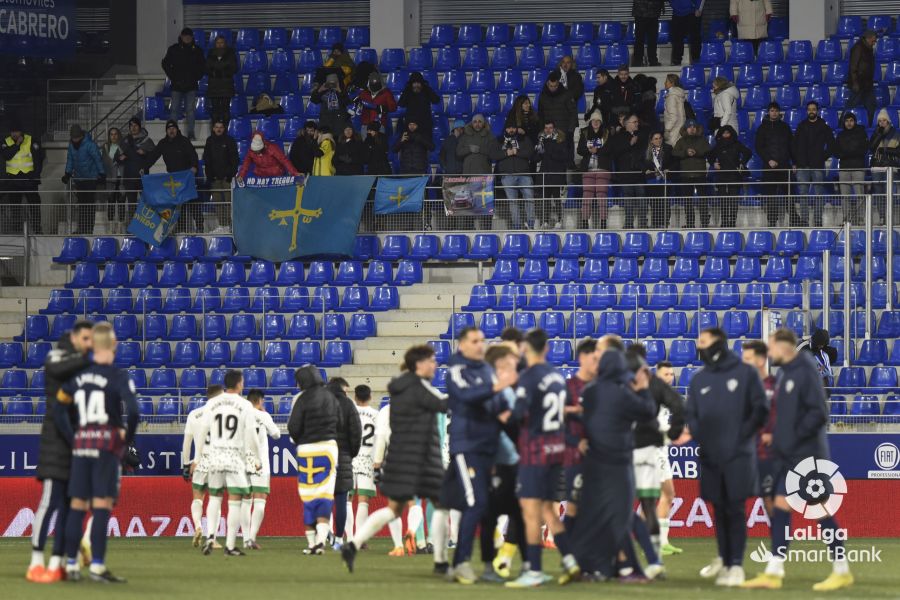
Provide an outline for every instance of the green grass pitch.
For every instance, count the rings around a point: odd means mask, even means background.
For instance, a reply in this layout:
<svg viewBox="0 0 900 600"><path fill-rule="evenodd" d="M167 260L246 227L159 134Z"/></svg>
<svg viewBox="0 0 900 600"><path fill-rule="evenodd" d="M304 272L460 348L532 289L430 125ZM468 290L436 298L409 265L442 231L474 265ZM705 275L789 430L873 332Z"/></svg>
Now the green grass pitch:
<svg viewBox="0 0 900 600"><path fill-rule="evenodd" d="M385 540L377 540L368 551L359 553L355 574L347 574L338 554L330 551L322 557L305 557L300 552L306 541L298 538L262 538L263 549L243 557L224 557L219 550L206 558L191 546L190 538L113 539L107 561L113 572L130 580L122 586L96 584L89 581L73 584L35 585L24 580L30 550L28 539L0 540L0 597L12 600L128 598L147 599L227 599L273 600L282 598L388 600L411 598L430 600L514 597L530 593L571 598L653 598L680 599L773 597L780 598L900 598L900 577L896 566L900 560L900 539L851 539L847 548L881 548L881 563L853 564L856 585L836 594L813 594L811 586L831 572L828 564L789 564L784 588L778 592L717 589L711 582L703 580L696 574L714 553L714 539L674 539L685 553L667 558L668 580L645 585L599 584L576 584L563 588L553 584L537 590L507 590L495 585L460 586L431 576L431 557L390 558L386 554L390 547ZM545 550L545 568L550 573L558 572L558 554ZM748 559L744 565L750 577L761 567ZM814 548L813 543L797 544L795 548ZM758 540L750 539L748 553Z"/></svg>

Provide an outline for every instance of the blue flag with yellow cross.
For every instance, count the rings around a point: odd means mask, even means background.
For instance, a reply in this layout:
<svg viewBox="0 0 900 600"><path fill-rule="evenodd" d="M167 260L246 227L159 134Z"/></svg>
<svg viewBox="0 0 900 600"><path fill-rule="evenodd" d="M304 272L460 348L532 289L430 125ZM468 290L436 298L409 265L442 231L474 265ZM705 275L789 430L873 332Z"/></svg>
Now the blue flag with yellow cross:
<svg viewBox="0 0 900 600"><path fill-rule="evenodd" d="M379 177L376 187L374 214L379 215L384 215L402 213L417 213L422 211L428 177L424 176L399 178Z"/></svg>
<svg viewBox="0 0 900 600"><path fill-rule="evenodd" d="M136 212L126 231L152 246L159 247L174 228L180 216L180 206L184 203L198 198L194 173L190 169L176 172L145 175L141 177L142 190Z"/></svg>

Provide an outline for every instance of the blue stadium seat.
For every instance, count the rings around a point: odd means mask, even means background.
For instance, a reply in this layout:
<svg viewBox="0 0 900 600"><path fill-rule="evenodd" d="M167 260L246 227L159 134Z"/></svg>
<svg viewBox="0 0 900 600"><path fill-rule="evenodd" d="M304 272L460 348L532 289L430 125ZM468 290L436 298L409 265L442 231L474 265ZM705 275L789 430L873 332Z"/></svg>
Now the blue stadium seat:
<svg viewBox="0 0 900 600"><path fill-rule="evenodd" d="M265 52L261 50L248 50L244 54L240 69L242 74L246 75L250 75L247 85L248 95L255 95L250 93L251 84L254 80L254 76L264 75L267 77L266 73L268 66L267 56Z"/></svg>
<svg viewBox="0 0 900 600"><path fill-rule="evenodd" d="M595 235L594 243L589 255L591 257L607 257L615 255L620 251L621 245L620 239L618 233L608 232L600 232Z"/></svg>
<svg viewBox="0 0 900 600"><path fill-rule="evenodd" d="M517 46L526 46L530 44L535 44L538 40L538 29L536 24L532 23L520 23L514 25L513 28L512 45Z"/></svg>
<svg viewBox="0 0 900 600"><path fill-rule="evenodd" d="M280 299L278 289L271 287L256 288L250 310L256 313L272 311L279 311Z"/></svg>
<svg viewBox="0 0 900 600"><path fill-rule="evenodd" d="M380 242L377 236L371 235L357 235L355 239L354 246L353 258L357 260L368 260L376 257L380 251Z"/></svg>
<svg viewBox="0 0 900 600"><path fill-rule="evenodd" d="M369 301L368 289L365 287L354 287L345 287L340 305L337 310L341 312L354 312L368 309Z"/></svg>
<svg viewBox="0 0 900 600"><path fill-rule="evenodd" d="M813 52L812 43L808 40L789 40L788 47L785 59L788 64L797 65L801 65L807 63L811 63L813 59Z"/></svg>
<svg viewBox="0 0 900 600"><path fill-rule="evenodd" d="M564 23L560 22L544 22L541 30L540 41L544 46L550 46L564 42L566 38L566 27Z"/></svg>
<svg viewBox="0 0 900 600"><path fill-rule="evenodd" d="M464 71L450 70L443 73L438 89L441 94L455 94L458 92L466 92L468 89L468 83Z"/></svg>
<svg viewBox="0 0 900 600"><path fill-rule="evenodd" d="M500 111L500 100L498 94L493 91L482 91L478 96L475 104L474 113L480 113L487 116L497 115ZM470 91L474 93L478 90L470 85ZM493 77L491 74L490 80L493 84ZM473 78L472 83L474 84L477 79Z"/></svg>
<svg viewBox="0 0 900 600"><path fill-rule="evenodd" d="M699 232L695 231L688 231L685 237L685 242L683 247L679 254L680 256L697 257L709 254L712 251L713 241L712 235L708 232L703 231Z"/></svg>
<svg viewBox="0 0 900 600"><path fill-rule="evenodd" d="M258 363L262 366L273 367L278 367L285 366L291 363L292 353L290 343L285 341L271 341L266 344L262 360Z"/></svg>
<svg viewBox="0 0 900 600"><path fill-rule="evenodd" d="M573 283L566 283L561 287L556 306L558 310L572 310L585 308L587 301L587 290L585 284Z"/></svg>
<svg viewBox="0 0 900 600"><path fill-rule="evenodd" d="M603 66L607 68L616 68L620 65L629 63L629 48L627 44L616 42L617 43L612 43L607 47L603 62Z"/></svg>
<svg viewBox="0 0 900 600"><path fill-rule="evenodd" d="M265 339L278 339L284 337L286 331L285 326L285 319L284 315L278 314L267 314L263 316L262 325L262 334Z"/></svg>
<svg viewBox="0 0 900 600"><path fill-rule="evenodd" d="M315 316L306 314L299 314L292 317L286 333L285 337L289 339L303 339L315 337L316 325Z"/></svg>
<svg viewBox="0 0 900 600"><path fill-rule="evenodd" d="M382 248L377 258L383 260L397 260L405 257L409 254L410 248L409 238L405 235L387 235L384 239Z"/></svg>
<svg viewBox="0 0 900 600"><path fill-rule="evenodd" d="M565 335L566 329L565 315L561 312L553 311L548 311L540 314L538 322L538 327L545 330L549 337L561 337Z"/></svg>
<svg viewBox="0 0 900 600"><path fill-rule="evenodd" d="M145 347L144 357L141 365L144 367L162 367L168 365L171 361L171 348L168 342L153 341L147 343Z"/></svg>
<svg viewBox="0 0 900 600"><path fill-rule="evenodd" d="M541 283L533 285L531 294L528 299L527 307L532 310L546 310L557 305L557 294L555 285Z"/></svg>
<svg viewBox="0 0 900 600"><path fill-rule="evenodd" d="M632 281L636 281L638 277L638 270L636 257L617 256L614 262L612 271L607 281L615 283L622 283Z"/></svg>
<svg viewBox="0 0 900 600"><path fill-rule="evenodd" d="M73 289L77 289L93 287L99 285L99 270L97 264L82 262L76 264L71 281L64 286Z"/></svg>
<svg viewBox="0 0 900 600"><path fill-rule="evenodd" d="M143 316L143 335L145 339L150 340L164 339L168 337L168 323L166 317L160 314L153 314Z"/></svg>
<svg viewBox="0 0 900 600"><path fill-rule="evenodd" d="M681 250L682 244L682 235L678 232L663 231L657 233L656 239L652 249L645 256L667 258L675 255Z"/></svg>
<svg viewBox="0 0 900 600"><path fill-rule="evenodd" d="M795 77L795 83L808 85L819 83L822 79L822 66L814 63L800 64ZM808 91L806 101L815 100L826 106L830 104L830 95L822 95L821 92L815 96L810 97Z"/></svg>
<svg viewBox="0 0 900 600"><path fill-rule="evenodd" d="M188 287L199 288L215 285L216 277L216 265L212 263L197 262L193 264L186 286ZM138 287L134 285L134 278L133 276L131 286ZM153 272L155 275L155 267L153 267Z"/></svg>
<svg viewBox="0 0 900 600"><path fill-rule="evenodd" d="M432 53L430 48L417 47L409 49L408 62L408 68L413 71L423 71L432 69L433 63Z"/></svg>
<svg viewBox="0 0 900 600"><path fill-rule="evenodd" d="M880 407L880 402L878 396L874 395L857 395L854 399L850 412L850 416L857 417L862 421L874 422L875 418L867 419L867 417L879 417L881 412Z"/></svg>
<svg viewBox="0 0 900 600"><path fill-rule="evenodd" d="M629 337L644 338L656 335L657 329L657 322L655 313L651 312L643 311L641 312L635 312L630 319L626 335Z"/></svg>
<svg viewBox="0 0 900 600"><path fill-rule="evenodd" d="M750 315L744 311L736 310L738 311L729 311L725 313L722 325L723 329L729 338L738 338L746 336L750 333L751 328Z"/></svg>
<svg viewBox="0 0 900 600"><path fill-rule="evenodd" d="M564 283L579 281L579 266L577 258L560 258L557 259L550 277L549 281L553 283Z"/></svg>
<svg viewBox="0 0 900 600"><path fill-rule="evenodd" d="M819 257L826 249L835 251L836 247L837 235L834 231L817 229L810 232L808 242L805 249L800 253L806 255L811 255Z"/></svg>
<svg viewBox="0 0 900 600"><path fill-rule="evenodd" d="M337 272L334 279L334 285L345 286L357 285L361 283L363 279L363 269L361 261L343 261L339 263Z"/></svg>
<svg viewBox="0 0 900 600"><path fill-rule="evenodd" d="M601 65L601 52L599 47L589 43L585 43L584 45L578 46L575 50L575 59L580 68L592 69ZM585 74L589 74L587 70ZM592 78L588 78L589 82Z"/></svg>
<svg viewBox="0 0 900 600"><path fill-rule="evenodd" d="M149 262L159 263L172 260L175 255L176 247L175 237L171 236L163 240L163 243L159 246L151 246L145 258Z"/></svg>
<svg viewBox="0 0 900 600"><path fill-rule="evenodd" d="M771 99L769 86L754 85L747 90L746 97L743 106L744 110L761 110L767 107ZM746 113L739 113L739 122L741 118L740 115ZM743 127L740 131L744 131Z"/></svg>
<svg viewBox="0 0 900 600"><path fill-rule="evenodd" d="M369 46L370 42L370 30L368 26L349 26L347 30L346 38L344 42L345 47L349 49L358 49L364 47Z"/></svg>
<svg viewBox="0 0 900 600"><path fill-rule="evenodd" d="M716 283L713 289L709 304L709 308L720 310L726 310L736 307L740 301L740 292L737 283Z"/></svg>
<svg viewBox="0 0 900 600"><path fill-rule="evenodd" d="M218 288L207 287L198 289L191 311L197 313L205 313L213 311L218 311L221 307L221 294ZM137 311L137 302L136 309Z"/></svg>
<svg viewBox="0 0 900 600"><path fill-rule="evenodd" d="M522 234L510 233L505 236L503 245L498 254L500 258L522 258L529 254L530 250L530 240L527 234Z"/></svg>
<svg viewBox="0 0 900 600"><path fill-rule="evenodd" d="M619 299L616 308L627 310L634 310L645 307L647 303L647 290L644 284L630 283L623 285L619 295Z"/></svg>
<svg viewBox="0 0 900 600"><path fill-rule="evenodd" d="M423 274L421 262L408 260L399 260L397 267L397 272L393 282L396 286L405 286L423 282Z"/></svg>
<svg viewBox="0 0 900 600"><path fill-rule="evenodd" d="M267 379L265 370L260 368L244 368L243 373L244 385L249 389L257 388L258 389L265 389L267 386Z"/></svg>
<svg viewBox="0 0 900 600"><path fill-rule="evenodd" d="M690 89L702 86L705 84L705 75L703 67L699 65L689 65L682 67L681 80L682 86L686 89Z"/></svg>
<svg viewBox="0 0 900 600"><path fill-rule="evenodd" d="M103 309L105 313L109 314L127 312L133 311L133 300L130 289L111 289L108 293L106 302Z"/></svg>
<svg viewBox="0 0 900 600"><path fill-rule="evenodd" d="M116 315L113 319L113 329L118 340L129 340L138 337L139 329L137 319L135 315ZM58 334L55 339L60 339ZM52 335L49 339L54 339ZM57 317L58 320L63 317ZM71 323L74 324L74 318ZM72 326L70 324L67 329Z"/></svg>
<svg viewBox="0 0 900 600"><path fill-rule="evenodd" d="M308 268L306 283L311 286L316 285L324 285L332 283L334 276L334 264L330 261L310 261Z"/></svg>
<svg viewBox="0 0 900 600"><path fill-rule="evenodd" d="M345 339L364 339L368 337L372 337L376 335L376 324L374 315L366 313L359 313L351 315Z"/></svg>
<svg viewBox="0 0 900 600"><path fill-rule="evenodd" d="M553 365L560 366L568 363L572 361L572 345L570 340L561 340L553 339L548 341L547 361Z"/></svg>
<svg viewBox="0 0 900 600"><path fill-rule="evenodd" d="M529 258L524 261L523 269L520 276L517 280L523 283L535 283L548 281L549 277L549 266L546 259L537 259Z"/></svg>
<svg viewBox="0 0 900 600"><path fill-rule="evenodd" d="M432 26L428 45L434 47L446 46L454 43L455 37L453 25L445 24L438 24Z"/></svg>
<svg viewBox="0 0 900 600"><path fill-rule="evenodd" d="M867 340L863 340L856 360L856 364L864 366L873 366L881 364L885 362L887 358L887 346L885 340L881 339L871 339Z"/></svg>
<svg viewBox="0 0 900 600"><path fill-rule="evenodd" d="M197 259L204 262L211 262L218 263L224 260L232 257L235 253L233 238L220 236L210 238L205 255Z"/></svg>
<svg viewBox="0 0 900 600"><path fill-rule="evenodd" d="M226 288L220 311L227 313L236 313L248 310L250 305L249 289L241 287L231 287Z"/></svg>
<svg viewBox="0 0 900 600"><path fill-rule="evenodd" d="M22 345L17 343L2 342L4 343L0 343L0 368L9 368L21 365L24 361L24 355Z"/></svg>
<svg viewBox="0 0 900 600"><path fill-rule="evenodd" d="M74 294L72 290L64 289L54 289L50 291L47 308L40 310L40 314L57 314L73 312L75 304Z"/></svg>
<svg viewBox="0 0 900 600"><path fill-rule="evenodd" d="M78 297L75 306L74 312L81 314L101 312L103 300L101 289L83 289L79 291Z"/></svg>
<svg viewBox="0 0 900 600"><path fill-rule="evenodd" d="M237 51L246 51L252 49L261 48L258 29L242 28L237 30L234 46Z"/></svg>
<svg viewBox="0 0 900 600"><path fill-rule="evenodd" d="M127 285L132 288L142 288L153 287L158 284L158 270L156 264L143 261L138 261L133 265L131 278Z"/></svg>
<svg viewBox="0 0 900 600"><path fill-rule="evenodd" d="M128 263L132 263L143 258L147 251L147 247L144 242L136 238L131 237L127 237L123 239L121 247L113 259L117 262Z"/></svg>
<svg viewBox="0 0 900 600"><path fill-rule="evenodd" d="M752 231L748 233L745 247L737 253L743 256L750 256L759 257L766 256L772 253L775 241L773 233L769 231Z"/></svg>
<svg viewBox="0 0 900 600"><path fill-rule="evenodd" d="M166 261L163 265L157 286L164 288L176 288L174 287L185 285L187 281L187 269L185 264L172 261ZM243 274L243 267L239 266L242 272Z"/></svg>
<svg viewBox="0 0 900 600"><path fill-rule="evenodd" d="M695 340L673 340L670 345L668 359L673 365L678 367L691 365L697 361L697 350Z"/></svg>
<svg viewBox="0 0 900 600"><path fill-rule="evenodd" d="M713 65L725 63L726 55L724 43L720 41L711 41L709 42L703 42L701 46L701 50L699 58L696 62L696 64L703 65Z"/></svg>
<svg viewBox="0 0 900 600"><path fill-rule="evenodd" d="M170 363L171 366L180 368L189 367L199 364L200 360L200 346L198 342L192 341L180 341L176 343L172 359Z"/></svg>
<svg viewBox="0 0 900 600"><path fill-rule="evenodd" d="M651 240L649 233L643 232L627 232L620 251L619 256L630 256L632 257L645 256L649 253Z"/></svg>
<svg viewBox="0 0 900 600"><path fill-rule="evenodd" d="M329 287L318 287L313 289L313 293L310 299L309 307L307 309L308 312L319 313L336 310L339 304L337 288Z"/></svg>
<svg viewBox="0 0 900 600"><path fill-rule="evenodd" d="M384 311L399 308L399 295L396 287L384 286L374 288L370 305L368 310L375 311Z"/></svg>
<svg viewBox="0 0 900 600"><path fill-rule="evenodd" d="M667 279L668 275L668 259L659 257L649 257L644 260L640 275L637 280L646 283L656 283Z"/></svg>
<svg viewBox="0 0 900 600"><path fill-rule="evenodd" d="M738 257L733 271L729 281L743 283L760 280L761 276L761 266L758 257Z"/></svg>
<svg viewBox="0 0 900 600"><path fill-rule="evenodd" d="M700 275L698 259L692 256L680 256L675 259L674 267L668 281L677 282L682 282L697 281Z"/></svg>
<svg viewBox="0 0 900 600"><path fill-rule="evenodd" d="M764 64L769 65L784 62L784 56L781 42L773 40L764 40L760 42L757 54L757 62L760 66Z"/></svg>
<svg viewBox="0 0 900 600"><path fill-rule="evenodd" d="M729 280L729 264L727 260L721 257L710 256L706 259L703 271L698 280L699 282L714 283Z"/></svg>
<svg viewBox="0 0 900 600"><path fill-rule="evenodd" d="M114 259L118 252L118 242L116 238L110 237L98 237L93 239L89 253L84 260L94 263L104 263Z"/></svg>
<svg viewBox="0 0 900 600"><path fill-rule="evenodd" d="M659 337L668 338L676 338L686 336L688 329L688 324L687 313L680 311L667 311L662 314L658 330L655 334Z"/></svg>
<svg viewBox="0 0 900 600"><path fill-rule="evenodd" d="M246 281L246 275L243 263L233 260L225 260L221 266L218 282L218 286L225 288L233 286L243 285ZM164 271L165 274L165 266Z"/></svg>
<svg viewBox="0 0 900 600"><path fill-rule="evenodd" d="M876 367L872 370L870 378L869 386L873 388L886 389L894 393L898 385L898 378L896 369L890 365L886 367Z"/></svg>
<svg viewBox="0 0 900 600"><path fill-rule="evenodd" d="M30 421L32 416L35 414L33 401L30 397L19 396L11 398L7 403L6 410L6 415L8 419Z"/></svg>
<svg viewBox="0 0 900 600"><path fill-rule="evenodd" d="M506 319L504 313L494 312L487 312L482 314L479 324L479 327L483 332L486 338L491 339L499 337L501 332L506 328Z"/></svg>
<svg viewBox="0 0 900 600"><path fill-rule="evenodd" d="M794 102L799 100L799 90L789 85L793 82L793 72L791 66L786 64L776 64L770 66L765 79L765 83L773 86L782 86L776 89L776 100L781 104L780 98L784 98L789 104L782 104L782 108L797 106ZM744 108L758 108L755 106L749 106L745 101ZM761 108L767 108L766 105ZM789 96L786 95L794 92Z"/></svg>
<svg viewBox="0 0 900 600"><path fill-rule="evenodd" d="M471 72L474 71L479 71L488 67L488 56L486 47L469 47L461 64L462 70Z"/></svg>
<svg viewBox="0 0 900 600"><path fill-rule="evenodd" d="M792 230L790 231L781 231L778 236L775 248L776 253L787 256L795 256L803 251L805 244L805 239L802 231Z"/></svg>
<svg viewBox="0 0 900 600"><path fill-rule="evenodd" d="M161 312L171 314L188 311L191 309L191 297L190 290L186 288L172 288L167 290L165 300L162 307Z"/></svg>
<svg viewBox="0 0 900 600"><path fill-rule="evenodd" d="M246 367L253 366L260 363L260 349L259 342L253 341L240 341L235 344L234 355L233 353L231 364L236 367Z"/></svg>
<svg viewBox="0 0 900 600"><path fill-rule="evenodd" d="M296 69L299 74L312 73L321 68L323 64L321 52L319 50L310 48L299 49L299 52L297 58Z"/></svg>
<svg viewBox="0 0 900 600"><path fill-rule="evenodd" d="M900 312L896 311L886 311L881 314L875 332L875 336L879 338L893 338L900 337Z"/></svg>
<svg viewBox="0 0 900 600"><path fill-rule="evenodd" d="M482 26L476 23L460 24L459 26L456 41L456 45L463 47L473 46L481 43L482 39Z"/></svg>
<svg viewBox="0 0 900 600"><path fill-rule="evenodd" d="M778 284L777 288L773 296L772 305L773 308L800 308L802 301L802 284L790 282L783 282Z"/></svg>
<svg viewBox="0 0 900 600"><path fill-rule="evenodd" d="M47 316L41 315L26 315L22 335L13 337L14 341L26 341L50 340L50 324Z"/></svg>
<svg viewBox="0 0 900 600"><path fill-rule="evenodd" d="M537 323L535 313L518 311L514 313L512 319L511 326L522 331L528 331L537 327Z"/></svg>
<svg viewBox="0 0 900 600"><path fill-rule="evenodd" d="M391 283L393 278L393 269L390 262L383 260L372 260L369 264L363 283L368 286L377 286Z"/></svg>
<svg viewBox="0 0 900 600"><path fill-rule="evenodd" d="M459 49L454 47L444 47L438 49L434 65L435 70L442 71L454 71L460 68L461 62ZM384 60L384 52L382 58L382 63ZM401 53L404 51L399 49ZM394 69L386 69L389 71Z"/></svg>
<svg viewBox="0 0 900 600"><path fill-rule="evenodd" d="M546 258L555 256L558 254L560 246L560 240L558 235L554 233L539 233L535 236L533 245L527 256L531 258Z"/></svg>
<svg viewBox="0 0 900 600"><path fill-rule="evenodd" d="M752 42L748 40L731 40L731 49L728 61L729 64L740 65L751 63L754 59L754 52Z"/></svg>
<svg viewBox="0 0 900 600"><path fill-rule="evenodd" d="M743 237L741 233L737 231L722 231L717 234L714 247L710 253L711 256L726 257L730 257L739 253L743 246Z"/></svg>
<svg viewBox="0 0 900 600"><path fill-rule="evenodd" d="M439 252L440 246L438 236L431 234L421 234L415 236L412 247L408 256L411 260L425 261L434 258Z"/></svg>
<svg viewBox="0 0 900 600"><path fill-rule="evenodd" d="M840 369L834 391L836 393L842 393L851 394L864 389L866 384L865 371L862 367L845 367Z"/></svg>
<svg viewBox="0 0 900 600"><path fill-rule="evenodd" d="M863 28L862 17L855 15L843 15L838 18L837 30L833 37L840 39L847 39L859 37L863 32Z"/></svg>
<svg viewBox="0 0 900 600"><path fill-rule="evenodd" d="M187 368L182 371L179 387L182 393L189 394L200 394L205 393L207 386L207 378L205 370L201 368ZM188 413L200 406L192 399L188 405Z"/></svg>
<svg viewBox="0 0 900 600"><path fill-rule="evenodd" d="M597 283L592 286L585 308L592 310L604 310L617 305L618 301L618 296L615 285L611 284L603 284Z"/></svg>
<svg viewBox="0 0 900 600"><path fill-rule="evenodd" d="M343 33L340 26L324 26L319 28L319 30L316 42L317 46L322 49L330 49L334 44L343 43Z"/></svg>
<svg viewBox="0 0 900 600"><path fill-rule="evenodd" d="M655 283L652 289L652 292L647 303L647 308L653 310L667 310L673 308L677 302L677 286L672 283Z"/></svg>
<svg viewBox="0 0 900 600"><path fill-rule="evenodd" d="M798 259L797 266L793 277L793 281L812 280L821 280L822 276L822 262L820 257L816 256L807 256L801 255Z"/></svg>
<svg viewBox="0 0 900 600"><path fill-rule="evenodd" d="M601 21L598 26L597 41L606 44L618 42L623 39L624 33L622 23L617 21Z"/></svg>
<svg viewBox="0 0 900 600"><path fill-rule="evenodd" d="M690 324L688 332L688 337L695 338L699 332L709 328L719 327L719 322L717 313L713 311L698 311L694 316Z"/></svg>
<svg viewBox="0 0 900 600"><path fill-rule="evenodd" d="M277 390L280 392L296 390L296 385L294 375L294 370L290 368L274 368L268 386L270 390ZM291 363L291 354L290 347L288 344L288 351L286 364Z"/></svg>
<svg viewBox="0 0 900 600"><path fill-rule="evenodd" d="M63 245L60 254L52 259L52 262L63 264L74 264L85 259L88 253L88 243L85 238L77 237L66 237L63 241Z"/></svg>
<svg viewBox="0 0 900 600"><path fill-rule="evenodd" d="M458 332L465 328L475 326L475 319L473 314L468 312L453 312L449 320L447 331L439 336L443 339L455 339Z"/></svg>
<svg viewBox="0 0 900 600"><path fill-rule="evenodd" d="M303 264L298 261L285 261L281 263L274 285L281 286L291 286L303 283L304 276L303 271Z"/></svg>
<svg viewBox="0 0 900 600"><path fill-rule="evenodd" d="M765 272L759 279L761 281L775 283L792 279L792 268L790 258L786 256L771 256L767 262Z"/></svg>
<svg viewBox="0 0 900 600"><path fill-rule="evenodd" d="M763 73L761 64L747 64L739 66L736 79L736 84L740 87L748 87L761 84L763 81Z"/></svg>

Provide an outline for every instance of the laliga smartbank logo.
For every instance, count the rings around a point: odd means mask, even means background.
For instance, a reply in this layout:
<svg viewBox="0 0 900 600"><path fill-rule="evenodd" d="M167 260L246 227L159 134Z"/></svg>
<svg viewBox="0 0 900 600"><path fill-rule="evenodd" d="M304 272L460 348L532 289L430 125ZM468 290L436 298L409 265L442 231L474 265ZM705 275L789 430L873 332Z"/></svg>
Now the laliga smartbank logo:
<svg viewBox="0 0 900 600"><path fill-rule="evenodd" d="M789 506L806 519L815 521L836 515L847 492L847 484L836 463L826 459L807 457L801 461L787 473L785 482L786 500ZM834 540L845 542L849 539L845 528L825 529L818 523L799 528L785 527L785 541L819 541L826 547L817 549L779 548L774 555L761 540L749 556L754 562L765 563L776 557L788 562L832 562L836 560L846 560L850 562L881 562L881 551L873 546L865 549L848 549L843 546L831 547Z"/></svg>

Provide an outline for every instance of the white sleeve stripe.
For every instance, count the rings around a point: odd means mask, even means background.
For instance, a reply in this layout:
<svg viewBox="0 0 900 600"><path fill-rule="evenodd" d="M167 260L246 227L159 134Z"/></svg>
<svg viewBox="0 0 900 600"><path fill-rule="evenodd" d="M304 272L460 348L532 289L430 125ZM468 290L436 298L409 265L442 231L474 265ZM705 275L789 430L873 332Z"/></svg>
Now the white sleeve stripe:
<svg viewBox="0 0 900 600"><path fill-rule="evenodd" d="M449 368L449 375L453 381L458 387L463 388L469 387L469 383L462 377L462 371L464 367L463 365L454 365Z"/></svg>

